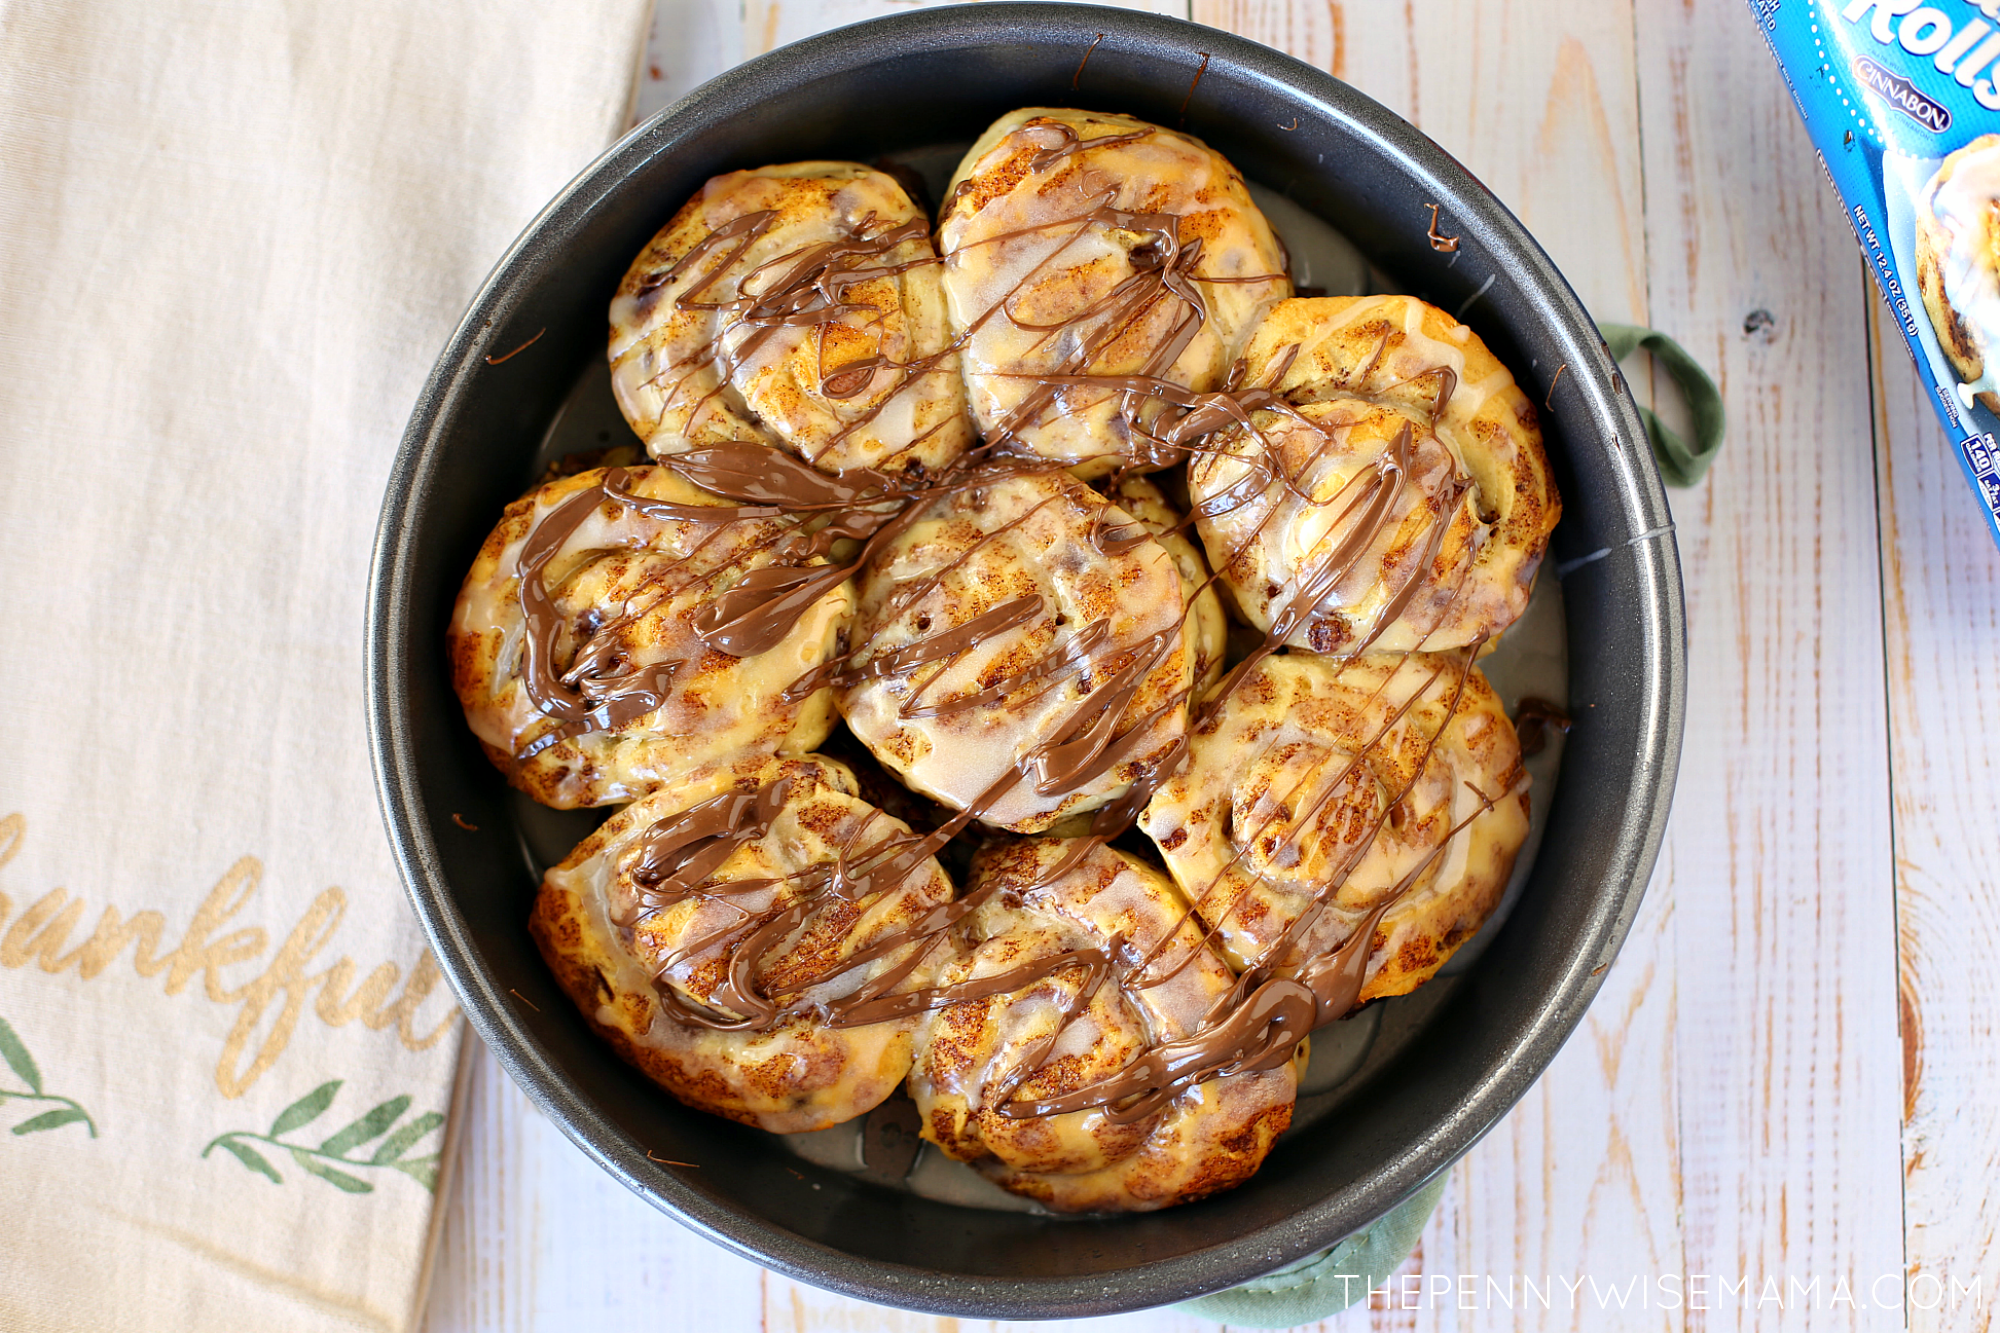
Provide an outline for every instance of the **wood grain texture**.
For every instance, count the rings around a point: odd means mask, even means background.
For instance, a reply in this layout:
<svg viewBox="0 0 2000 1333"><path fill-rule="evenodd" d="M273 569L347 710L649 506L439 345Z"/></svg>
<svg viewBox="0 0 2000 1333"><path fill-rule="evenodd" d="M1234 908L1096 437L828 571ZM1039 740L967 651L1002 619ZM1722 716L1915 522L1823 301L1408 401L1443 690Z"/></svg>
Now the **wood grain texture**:
<svg viewBox="0 0 2000 1333"><path fill-rule="evenodd" d="M1664 327L1719 373L1731 417L1730 444L1704 486L1672 495L1688 592L1691 658L1688 744L1662 868L1585 1024L1519 1106L1464 1161L1396 1290L1422 1292L1413 1309L1355 1309L1323 1326L1340 1330L1915 1328L1986 1327L1959 1312L1886 1308L1878 1278L1904 1271L1906 1192L1910 1272L1983 1280L1986 1305L1999 1301L2000 1055L1995 1053L2000 867L1993 811L2000 760L2000 570L1892 336L1870 326L1875 305L1839 210L1740 0L1587 5L1559 0L1194 0L1193 17L1289 50L1398 109L1474 169L1538 236L1594 314ZM483 1053L474 1075L428 1326L434 1333L476 1329L935 1330L976 1326L869 1306L769 1275L698 1238L624 1193L543 1122ZM908 6L888 0L663 0L653 68L641 73L639 111L663 105L729 61L836 24ZM1192 1333L1215 1325L1158 1311L1039 1329ZM1662 1308L1662 1274L1708 1274L1706 1309ZM1497 1280L1468 1311L1434 1285L1464 1274ZM1524 1293L1521 1276L1554 1290L1551 1310ZM1651 389L1643 360L1627 367L1643 400ZM1542 393L1555 368L1532 367L1522 377Z"/></svg>
<svg viewBox="0 0 2000 1333"><path fill-rule="evenodd" d="M1896 1087L1885 1066L1894 1050L1895 970L1882 639L1866 345L1867 289L1852 237L1747 12L1731 0L1695 0L1682 6L1638 5L1653 319L1717 373L1729 407L1730 441L1704 487L1674 500L1688 593L1691 684L1685 754L1660 883L1673 895L1683 1246L1688 1271L1752 1280L1750 1291L1688 1321L1701 1329L1897 1328L1898 1311L1845 1305L1798 1309L1789 1282L1864 1282L1899 1269L1902 1250ZM1788 1303L1760 1305L1768 1279Z"/></svg>
<svg viewBox="0 0 2000 1333"><path fill-rule="evenodd" d="M1897 931L1900 953L1904 1190L1911 1329L1990 1329L2000 1285L2000 1032L2000 670L2000 563L1887 310L1876 300L1870 308L1878 403L1878 455L1896 843ZM1976 1312L1962 1293L1977 1283L1984 1300Z"/></svg>
<svg viewBox="0 0 2000 1333"><path fill-rule="evenodd" d="M635 79L632 123L643 121L741 59L741 16L738 4L711 0L656 0L642 63Z"/></svg>
<svg viewBox="0 0 2000 1333"><path fill-rule="evenodd" d="M875 17L928 6L920 0L743 0L743 41L741 57L747 59L793 41L833 28ZM1187 0L1102 0L1112 7L1142 10L1182 18L1188 17Z"/></svg>
<svg viewBox="0 0 2000 1333"><path fill-rule="evenodd" d="M593 1333L638 1333L642 1330L736 1330L758 1328L763 1318L763 1271L665 1218L585 1158L524 1096L483 1048L476 1052L461 1116L459 1158L447 1188L449 1216L435 1265L425 1327L433 1333L524 1333L528 1330L589 1330Z"/></svg>

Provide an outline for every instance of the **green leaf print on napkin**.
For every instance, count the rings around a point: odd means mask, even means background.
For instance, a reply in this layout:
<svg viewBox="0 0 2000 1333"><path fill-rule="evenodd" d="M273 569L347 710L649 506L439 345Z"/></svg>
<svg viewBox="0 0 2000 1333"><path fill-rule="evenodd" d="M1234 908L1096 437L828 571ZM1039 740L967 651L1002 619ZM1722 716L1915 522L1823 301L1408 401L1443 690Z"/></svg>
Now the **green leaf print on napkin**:
<svg viewBox="0 0 2000 1333"><path fill-rule="evenodd" d="M299 1168L349 1193L371 1193L375 1185L340 1168L368 1169L387 1168L405 1174L431 1192L435 1192L439 1160L437 1152L417 1159L404 1156L412 1146L444 1123L444 1116L432 1111L416 1116L389 1132L408 1109L412 1098L405 1094L376 1105L316 1145L282 1138L324 1115L344 1082L334 1079L315 1088L280 1112L267 1134L232 1130L211 1141L200 1154L205 1159L219 1146L248 1168L279 1184L284 1180L267 1156L250 1145L255 1141L284 1151ZM382 1140L367 1157L349 1155L378 1137Z"/></svg>
<svg viewBox="0 0 2000 1333"><path fill-rule="evenodd" d="M18 1136L56 1129L75 1122L86 1124L91 1138L98 1137L95 1125L88 1113L73 1099L45 1092L41 1072L31 1054L16 1032L4 1018L0 1018L0 1057L27 1089L0 1088L0 1104L11 1100L61 1103L54 1109L48 1110L12 1127L12 1134Z"/></svg>

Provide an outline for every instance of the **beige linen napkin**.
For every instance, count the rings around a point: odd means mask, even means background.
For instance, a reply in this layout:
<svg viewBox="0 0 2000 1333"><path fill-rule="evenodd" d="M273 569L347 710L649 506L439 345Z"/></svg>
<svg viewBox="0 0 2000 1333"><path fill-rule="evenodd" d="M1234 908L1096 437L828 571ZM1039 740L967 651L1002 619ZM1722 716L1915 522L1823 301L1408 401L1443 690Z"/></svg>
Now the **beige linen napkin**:
<svg viewBox="0 0 2000 1333"><path fill-rule="evenodd" d="M363 599L372 529L393 449L422 377L482 275L533 213L621 128L646 0L574 0L550 4L146 0L85 4L0 3L0 914L0 1328L11 1330L309 1330L408 1327L422 1294L460 1025L401 895L372 796L362 704Z"/></svg>

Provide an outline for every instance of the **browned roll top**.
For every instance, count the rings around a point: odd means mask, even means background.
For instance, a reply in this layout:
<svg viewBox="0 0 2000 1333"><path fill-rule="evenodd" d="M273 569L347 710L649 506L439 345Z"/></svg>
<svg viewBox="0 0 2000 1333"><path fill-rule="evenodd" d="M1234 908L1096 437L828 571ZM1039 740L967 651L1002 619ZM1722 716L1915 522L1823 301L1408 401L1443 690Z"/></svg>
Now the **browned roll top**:
<svg viewBox="0 0 2000 1333"><path fill-rule="evenodd" d="M861 800L851 771L814 756L770 761L756 771L667 785L618 812L546 875L530 924L538 946L574 1002L624 1057L689 1105L778 1132L818 1130L864 1113L895 1091L910 1067L915 1013L856 1023L875 992L918 987L928 979L920 922L952 898L951 883L928 853L910 854L910 828Z"/></svg>
<svg viewBox="0 0 2000 1333"><path fill-rule="evenodd" d="M856 162L799 162L725 174L708 181L634 261L611 306L613 388L626 418L656 457L742 439L771 443L833 473L861 467L922 477L945 468L974 442L928 225L895 180Z"/></svg>
<svg viewBox="0 0 2000 1333"><path fill-rule="evenodd" d="M457 692L473 730L510 781L543 803L563 809L629 800L668 782L713 769L756 766L778 751L803 752L825 738L834 722L830 692L792 697L788 688L837 652L852 616L852 592L840 573L803 589L811 597L741 656L719 649L714 611L740 592L768 602L771 581L796 592L800 575L829 568L797 523L774 506L746 511L665 468L596 469L547 483L511 506L482 548L460 594L447 640Z"/></svg>
<svg viewBox="0 0 2000 1333"><path fill-rule="evenodd" d="M1284 301L1259 327L1246 353L1242 380L1276 399L1249 420L1208 438L1189 469L1189 484L1210 558L1247 622L1291 645L1323 653L1450 649L1492 638L1522 613L1559 510L1534 410L1509 373L1466 326L1413 297L1377 295Z"/></svg>

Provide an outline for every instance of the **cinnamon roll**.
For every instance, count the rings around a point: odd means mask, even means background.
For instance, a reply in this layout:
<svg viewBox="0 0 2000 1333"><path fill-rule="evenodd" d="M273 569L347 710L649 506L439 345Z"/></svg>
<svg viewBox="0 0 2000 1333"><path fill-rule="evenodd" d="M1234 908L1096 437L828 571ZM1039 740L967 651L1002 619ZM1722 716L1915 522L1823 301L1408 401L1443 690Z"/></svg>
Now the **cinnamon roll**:
<svg viewBox="0 0 2000 1333"><path fill-rule="evenodd" d="M1296 653L1265 657L1250 664L1193 730L1188 764L1158 790L1141 819L1172 873L1235 966L1266 976L1297 977L1310 983L1325 1019L1336 1018L1359 1002L1406 993L1428 979L1495 908L1528 830L1527 783L1515 732L1493 691L1466 652L1335 659Z"/></svg>
<svg viewBox="0 0 2000 1333"><path fill-rule="evenodd" d="M874 994L914 988L930 980L913 929L927 913L951 900L951 883L931 856L912 853L909 827L859 799L855 778L842 764L810 756L768 761L760 770L669 784L619 811L546 875L530 919L531 934L567 994L621 1056L690 1106L782 1134L822 1129L863 1114L888 1097L905 1078L913 1057L913 1014L867 1021Z"/></svg>
<svg viewBox="0 0 2000 1333"><path fill-rule="evenodd" d="M940 969L938 987L970 996L929 1013L920 1028L909 1089L923 1117L923 1136L1007 1189L1066 1212L1151 1210L1187 1202L1237 1185L1254 1173L1292 1114L1297 1074L1289 1049L1263 1070L1220 1074L1163 1096L1141 1091L1105 1106L1092 1090L1136 1069L1158 1045L1193 1036L1235 979L1194 925L1183 899L1166 877L1130 856L1092 841L1006 839L977 856L966 896L982 901L955 929L960 954Z"/></svg>
<svg viewBox="0 0 2000 1333"><path fill-rule="evenodd" d="M942 469L973 443L956 353L950 348L937 258L926 221L893 178L854 162L800 162L726 174L710 180L636 258L612 301L610 355L615 395L628 421L655 457L730 440L751 439L781 445L828 472L861 468L921 476Z"/></svg>
<svg viewBox="0 0 2000 1333"><path fill-rule="evenodd" d="M1284 251L1232 165L1196 139L1123 115L1032 107L1011 113L992 125L964 158L938 225L951 325L963 340L964 371L974 417L985 440L1063 463L1088 480L1132 461L1158 467L1174 460L1152 431L1167 403L1153 391L1157 384L1199 391L1218 390L1250 329L1275 302L1291 293Z"/></svg>
<svg viewBox="0 0 2000 1333"><path fill-rule="evenodd" d="M1168 553L1130 516L1060 470L1028 474L997 469L918 508L868 562L860 577L855 649L838 674L839 709L858 738L912 789L996 826L1026 834L1116 801L1148 766L1174 748L1183 733L1194 660L1180 574Z"/></svg>
<svg viewBox="0 0 2000 1333"><path fill-rule="evenodd" d="M2000 135L1989 134L1978 137L1946 157L1915 201L1915 248L1920 294L1941 348L1962 382L1956 389L1961 405L1968 409L1977 401L1991 411L2000 412L2000 381L1987 357L2000 347Z"/></svg>
<svg viewBox="0 0 2000 1333"><path fill-rule="evenodd" d="M1258 328L1245 355L1244 380L1270 402L1249 423L1213 434L1188 470L1202 541L1244 618L1288 644L1323 653L1452 649L1490 639L1520 616L1560 510L1534 410L1511 376L1470 329L1414 297L1378 296L1295 299L1280 304Z"/></svg>
<svg viewBox="0 0 2000 1333"><path fill-rule="evenodd" d="M751 577L793 582L809 596L815 571L827 567L796 523L771 507L746 509L692 485L668 468L595 469L546 483L510 506L482 547L459 596L447 639L453 682L472 730L512 784L546 805L569 808L628 801L665 782L808 750L827 737L836 719L830 691L792 691L794 683L839 652L854 609L852 586L839 576L761 649L738 657L717 647L711 626L724 597Z"/></svg>

